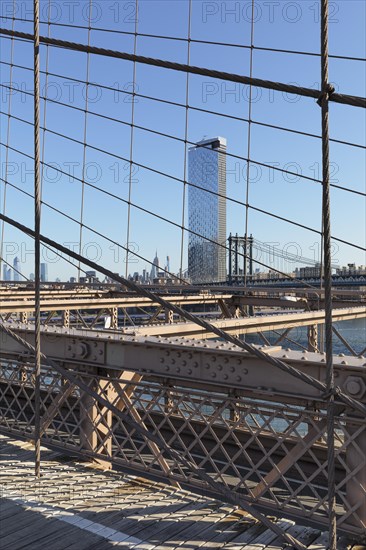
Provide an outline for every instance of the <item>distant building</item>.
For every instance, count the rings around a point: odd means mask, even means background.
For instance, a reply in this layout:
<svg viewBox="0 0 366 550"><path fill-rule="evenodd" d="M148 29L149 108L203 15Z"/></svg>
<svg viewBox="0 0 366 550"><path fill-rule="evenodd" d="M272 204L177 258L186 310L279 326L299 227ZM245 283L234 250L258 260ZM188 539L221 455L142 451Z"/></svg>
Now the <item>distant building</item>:
<svg viewBox="0 0 366 550"><path fill-rule="evenodd" d="M98 277L96 275L96 271L92 271L87 271L85 272L85 276L80 277L79 280L80 283L83 284L98 283L99 281Z"/></svg>
<svg viewBox="0 0 366 550"><path fill-rule="evenodd" d="M20 269L20 261L18 257L15 257L13 263L13 279L16 283L17 282L20 280L20 274L21 276Z"/></svg>
<svg viewBox="0 0 366 550"><path fill-rule="evenodd" d="M226 251L224 247L226 242L226 139L219 137L203 140L189 149L188 158L189 164L188 177L190 185L188 189L188 210L189 224L188 259L188 273L192 283L198 283L220 281L226 281Z"/></svg>
<svg viewBox="0 0 366 550"><path fill-rule="evenodd" d="M41 282L47 282L48 280L48 264L46 263L41 263L40 266L40 278Z"/></svg>
<svg viewBox="0 0 366 550"><path fill-rule="evenodd" d="M12 272L11 268L8 268L7 265L3 265L3 280L6 281L11 281L12 279Z"/></svg>
<svg viewBox="0 0 366 550"><path fill-rule="evenodd" d="M157 255L157 250L156 253L151 270L150 275L150 279L152 280L156 278L159 270L159 259Z"/></svg>
<svg viewBox="0 0 366 550"><path fill-rule="evenodd" d="M366 275L366 266L364 265L356 266L356 264L354 263L350 263L346 265L348 266L344 266L336 270L336 274L340 276L365 275Z"/></svg>
<svg viewBox="0 0 366 550"><path fill-rule="evenodd" d="M319 278L321 275L321 267L319 263L318 263L314 266L300 267L298 271L299 275L297 275L301 278L311 277L312 278ZM322 273L323 275L323 271L322 269Z"/></svg>

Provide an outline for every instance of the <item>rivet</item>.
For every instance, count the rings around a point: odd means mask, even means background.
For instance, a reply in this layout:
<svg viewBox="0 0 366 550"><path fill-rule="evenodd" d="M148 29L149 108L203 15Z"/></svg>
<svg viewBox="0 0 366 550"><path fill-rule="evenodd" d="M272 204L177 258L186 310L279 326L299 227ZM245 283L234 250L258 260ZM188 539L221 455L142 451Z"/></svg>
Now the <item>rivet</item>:
<svg viewBox="0 0 366 550"><path fill-rule="evenodd" d="M241 376L237 376L236 379L238 382L241 381Z"/></svg>

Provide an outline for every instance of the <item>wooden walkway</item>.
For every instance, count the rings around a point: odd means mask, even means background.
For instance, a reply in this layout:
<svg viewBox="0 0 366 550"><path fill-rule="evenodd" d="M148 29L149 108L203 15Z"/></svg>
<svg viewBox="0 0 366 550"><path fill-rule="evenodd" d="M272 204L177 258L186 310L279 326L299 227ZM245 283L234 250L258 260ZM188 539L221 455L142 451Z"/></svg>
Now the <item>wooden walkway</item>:
<svg viewBox="0 0 366 550"><path fill-rule="evenodd" d="M133 548L137 550L159 549L164 550L205 548L231 550L280 550L287 547L271 532L250 518L239 514L232 506L159 483L154 483L129 475L122 475L118 472L102 471L45 449L42 452L42 476L39 481L34 478L34 457L31 444L17 441L0 435L0 550L72 550L102 550L116 548ZM301 527L288 520L280 520L279 524L306 545L309 550L327 550L327 534L308 527ZM345 540L340 539L338 550L353 548Z"/></svg>

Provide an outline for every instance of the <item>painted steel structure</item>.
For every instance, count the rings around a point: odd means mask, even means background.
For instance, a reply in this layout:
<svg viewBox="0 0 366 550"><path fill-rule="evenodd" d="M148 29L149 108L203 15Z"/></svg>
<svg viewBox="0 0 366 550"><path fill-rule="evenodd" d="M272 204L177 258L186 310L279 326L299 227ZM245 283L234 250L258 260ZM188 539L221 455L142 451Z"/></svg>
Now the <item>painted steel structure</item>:
<svg viewBox="0 0 366 550"><path fill-rule="evenodd" d="M32 126L34 133L34 195L16 186L6 166L4 198L8 187L30 196L34 203L34 229L7 215L4 207L0 220L34 239L36 252L34 302L25 306L35 310L35 324L18 324L5 320L19 304L12 304L0 324L2 344L0 368L0 431L35 441L36 476L41 472L40 442L105 464L116 463L137 472L219 495L224 500L238 505L299 550L304 547L263 514L263 510L329 526L330 550L337 549L337 530L363 537L366 529L366 404L365 359L362 354L339 358L333 357L333 319L338 313L332 303L330 203L329 110L329 102L365 109L365 98L336 93L328 78L328 0L320 0L321 82L320 90L254 78L251 64L250 77L190 65L189 49L187 64L136 55L137 21L134 34L134 54L92 45L90 38L92 27L89 20L87 45L39 34L39 0L34 0L33 33L1 27L0 37L14 41L25 41L33 47L34 107L33 123L15 116L9 103L6 155L15 149L9 144L9 127L11 118ZM132 98L139 95L135 90L136 64L186 73L186 110L188 114L189 78L191 74L317 99L322 126L321 137L322 149L322 179L314 180L322 186L322 231L315 230L286 218L281 220L321 235L323 244L323 291L311 290L324 298L324 311L272 318L271 323L286 329L279 341L296 322L309 325L309 348L314 351L297 353L274 346L254 346L230 333L240 332L242 320L234 319L211 323L182 307L181 299L165 297L116 274L81 254L83 230L105 237L85 224L84 212L85 166L87 147L104 155L112 153L87 142L88 98L85 102L83 141L50 129L44 117L44 130L83 147L83 176L75 179L83 185L80 218L66 217L79 225L79 254L40 232L41 207L47 207L63 216L58 207L41 200L40 101L40 46L87 54L86 83L89 87L89 63L92 55L134 63ZM40 244L82 265L101 273L168 313L170 322L176 315L187 322L183 325L164 324L177 332L175 337L162 337L163 328L154 336L125 335L118 331L118 315L112 331L66 328L41 326ZM129 256L130 212L132 206L180 229L183 237L185 231L214 247L212 258L224 256L226 236L212 236L185 226L184 199L181 225L132 202L131 190L133 165L170 177L164 171L134 161L134 113L132 109L129 159L113 156L130 164L128 200L113 194L113 198L128 205L127 247L122 247ZM173 176L174 180L210 196L215 204L220 202L221 193L190 181ZM316 353L317 339L315 325L325 322L325 354ZM196 334L214 335L220 339L213 342L182 337L185 325ZM187 148L188 120L186 116L184 139L144 127L140 129L183 142ZM223 159L209 144L201 143L197 150L203 157L209 152ZM268 327L268 320L262 325L255 320L244 321L258 330ZM222 300L221 312L231 318L230 306ZM224 161L217 168L218 181L224 178ZM248 210L253 209L247 192L247 202L236 201ZM250 146L246 163L267 166L250 158ZM341 311L340 316L358 316L358 312ZM336 185L341 190L363 195L359 191ZM104 306L94 295L94 307ZM191 10L187 43L190 48ZM358 247L342 238L334 239ZM254 0L251 25L254 29ZM278 219L277 214L261 212ZM219 270L217 281L224 280ZM71 305L82 305L73 299ZM57 307L56 299L49 307Z"/></svg>
<svg viewBox="0 0 366 550"><path fill-rule="evenodd" d="M47 327L41 330L43 352L55 365L42 365L41 422L42 441L46 445L108 464L118 464L151 477L189 485L194 490L203 490L220 497L220 489L232 491L270 513L279 513L316 525L327 525L326 478L327 459L326 400L323 393L294 378L279 376L277 370L250 354L223 342L125 335ZM337 504L338 527L341 531L362 535L366 526L366 504L364 472L366 467L366 426L364 418L337 399L335 456L336 460ZM32 414L33 392L31 358L21 345L1 329L2 357L0 384L2 408L0 429L4 433L30 438L34 437ZM334 358L337 387L366 404L366 358ZM296 369L324 381L326 374L323 354L285 351L277 346L262 348L269 356L283 358ZM34 332L31 326L11 324L12 330L30 344L34 344ZM193 470L186 468L166 452L165 445L169 445L192 462ZM131 419L160 439L160 445L148 439L131 424ZM200 478L194 468L204 469L217 484L215 490ZM107 409L103 399L125 414L122 419ZM64 370L58 371L56 365L63 365Z"/></svg>

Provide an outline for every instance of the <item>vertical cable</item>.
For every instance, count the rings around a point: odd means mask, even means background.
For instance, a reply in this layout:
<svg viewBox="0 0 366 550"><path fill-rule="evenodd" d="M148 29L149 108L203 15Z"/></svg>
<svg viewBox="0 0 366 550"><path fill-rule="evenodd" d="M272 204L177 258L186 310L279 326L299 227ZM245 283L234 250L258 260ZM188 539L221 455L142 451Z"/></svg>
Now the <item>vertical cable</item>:
<svg viewBox="0 0 366 550"><path fill-rule="evenodd" d="M41 210L40 175L40 86L39 78L40 76L39 55L39 0L34 0L34 205L35 247L35 349L35 474L38 479L40 476L40 374L41 370L40 327L40 232Z"/></svg>
<svg viewBox="0 0 366 550"><path fill-rule="evenodd" d="M85 104L84 124L83 139L83 153L82 182L80 212L79 246L79 254L82 255L82 240L84 212L85 179L86 175L86 164L87 142L87 133L88 111L88 103L89 84L90 62L90 54L88 51L87 56L86 71ZM92 0L89 0L88 34L88 46L90 46L91 28ZM81 266L79 261L78 268L78 282L80 278Z"/></svg>
<svg viewBox="0 0 366 550"><path fill-rule="evenodd" d="M49 69L49 56L50 46L46 44L46 54L45 77L44 97L43 106L43 122L42 141L41 164L40 168L41 172L40 184L41 188L40 192L41 194L41 203L42 201L43 182L44 176L45 148L46 132L46 124L47 102L48 89ZM48 0L48 29L47 36L50 37L51 35L51 22L50 18L51 8L51 0Z"/></svg>
<svg viewBox="0 0 366 550"><path fill-rule="evenodd" d="M186 76L186 96L185 107L186 111L185 116L185 126L184 149L184 169L183 180L182 213L181 245L180 258L180 264L179 277L183 279L183 261L184 243L185 221L185 207L186 199L187 177L187 165L188 143L188 133L189 111L189 74L187 71ZM192 0L189 0L188 17L187 56L187 65L190 65L191 41L191 34Z"/></svg>
<svg viewBox="0 0 366 550"><path fill-rule="evenodd" d="M133 167L133 159L134 137L134 119L135 115L136 87L136 61L133 61L133 85L132 94L131 117L130 149L129 160L129 180L128 203L127 224L126 247L126 262L125 277L128 278L129 258L129 248L130 230L131 208L132 185ZM137 41L138 19L138 0L135 0L135 18L134 41L134 55L136 55L137 49Z"/></svg>
<svg viewBox="0 0 366 550"><path fill-rule="evenodd" d="M319 268L320 270L319 274L320 286L320 291L324 290L323 289L323 267L324 245L324 231L323 220L322 218L321 227L321 233L320 256L320 264ZM324 354L324 325L320 323L319 328L319 351ZM320 299L318 299L318 311L320 308ZM320 294L321 296L321 291Z"/></svg>
<svg viewBox="0 0 366 550"><path fill-rule="evenodd" d="M326 381L328 401L327 405L327 449L328 471L329 550L336 550L336 514L335 483L334 428L334 408L335 402L333 356L332 335L332 301L331 242L330 217L330 195L329 180L330 176L329 155L329 95L333 90L328 81L328 0L321 0L321 95L319 102L321 109L322 131L322 189L323 193L322 202L323 241L324 253L324 280L325 302L325 329L326 369Z"/></svg>
<svg viewBox="0 0 366 550"><path fill-rule="evenodd" d="M246 288L247 282L247 257L248 229L249 207L249 198L250 176L250 164L251 142L251 131L252 99L252 86L250 83L249 88L249 97L248 120L248 132L247 155L246 186L246 198L245 202L246 206L245 215L245 223L244 246L244 285ZM251 19L251 35L250 58L250 79L253 75L253 61L254 39L254 14L255 0L252 0Z"/></svg>
<svg viewBox="0 0 366 550"><path fill-rule="evenodd" d="M10 138L11 116L12 95L13 89L12 91L13 72L14 50L15 39L12 36L11 41L10 63L9 84L9 92L8 109L7 132L7 141L5 156L5 171L4 176L3 209L3 215L5 215L6 211L7 188L8 176L8 169L9 147ZM3 267L3 255L4 239L5 223L6 222L2 221L1 237L0 252L0 281L2 277ZM15 21L15 0L13 0L13 10L12 27L12 31L14 31Z"/></svg>

